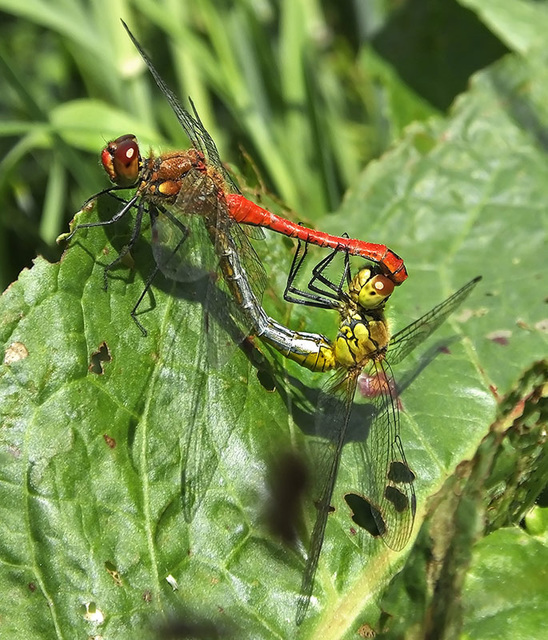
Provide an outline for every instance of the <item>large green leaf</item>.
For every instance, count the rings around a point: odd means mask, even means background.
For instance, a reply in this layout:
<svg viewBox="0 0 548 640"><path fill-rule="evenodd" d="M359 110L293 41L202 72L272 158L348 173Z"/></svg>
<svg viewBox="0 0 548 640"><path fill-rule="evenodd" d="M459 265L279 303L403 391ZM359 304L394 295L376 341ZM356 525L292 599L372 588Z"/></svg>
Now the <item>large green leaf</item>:
<svg viewBox="0 0 548 640"><path fill-rule="evenodd" d="M396 555L357 529L343 500L363 472L343 460L308 618L297 631L293 620L303 564L303 548L285 548L268 532L263 516L269 463L281 449L305 447L312 417L305 412L324 377L288 364L286 377L276 374L277 392L270 392L263 386L265 365L242 349L219 371L208 366L199 288L157 280L140 319L149 332L145 339L128 316L153 265L146 234L132 253L135 268L112 271L107 292L102 292L103 268L130 237L128 225L79 233L59 265L38 259L1 298L1 332L6 358L1 370L0 587L5 596L0 611L0 632L7 637L134 637L176 615L205 626L210 633L259 638L355 637L362 625L377 626L379 593L404 563L408 550ZM449 119L411 127L402 141L365 172L348 197L341 213L321 224L333 231L388 244L405 258L411 276L394 294L390 305L396 331L475 275L485 278L452 321L396 372L402 391L402 435L409 463L417 475L418 514L414 531L419 532L429 496L438 491L461 462L472 458L495 418L497 399L512 390L523 372L546 352L545 296L541 284L547 174L541 124L547 122L547 76L545 60L509 57L477 77ZM272 315L296 328L333 333L336 321L323 311L311 312L281 304L279 296L292 253L277 236L259 249L271 278L265 304ZM213 478L191 523L184 519L183 451L196 424L205 425ZM311 505L305 514L308 532L316 512ZM422 587L419 574L408 590Z"/></svg>
<svg viewBox="0 0 548 640"><path fill-rule="evenodd" d="M544 49L544 35L548 26L548 11L545 3L533 3L521 0L506 0L502 2L494 0L459 0L460 4L476 11L485 24L495 33L511 48L519 53L526 54L537 48Z"/></svg>
<svg viewBox="0 0 548 640"><path fill-rule="evenodd" d="M547 584L545 567L548 561L548 550L547 545L516 527L499 530L479 543L475 549L472 567L467 579L466 600L464 604L470 612L465 629L469 637L488 639L493 638L541 638L546 612Z"/></svg>

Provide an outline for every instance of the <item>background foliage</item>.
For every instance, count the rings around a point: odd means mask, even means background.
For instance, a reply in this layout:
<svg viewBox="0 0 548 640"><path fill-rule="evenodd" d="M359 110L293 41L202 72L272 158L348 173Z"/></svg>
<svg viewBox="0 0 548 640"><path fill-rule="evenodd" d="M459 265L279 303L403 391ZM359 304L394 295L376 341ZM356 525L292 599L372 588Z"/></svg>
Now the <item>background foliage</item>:
<svg viewBox="0 0 548 640"><path fill-rule="evenodd" d="M39 258L2 297L0 319L5 358L0 377L1 423L0 634L10 638L95 636L125 638L180 619L206 637L356 637L370 626L398 637L456 637L462 628L470 637L537 637L547 598L537 559L547 552L543 510L522 528L516 527L546 483L546 303L542 284L547 192L546 142L548 74L543 46L548 20L546 2L389 3L249 2L16 2L2 0L0 127L0 276L7 287L37 253L53 261L60 256L54 241L84 200L107 183L96 160L103 141L130 131L159 150L188 144L118 23L126 19L178 96L191 95L222 153L249 182L251 195L279 208L256 179L305 221L323 229L387 244L404 257L411 277L393 296L391 311L396 331L479 272L484 280L449 328L397 373L403 402L402 427L409 462L418 475L417 542L397 557L356 529L342 498L363 471L343 462L309 616L297 632L293 620L304 549L283 547L266 529L262 513L270 462L287 447L305 450L319 377L241 349L221 371L208 369L198 292L160 280L142 320L150 334L144 340L128 316L153 265L146 234L133 252L134 269L113 272L108 293L101 292L103 259L127 242L128 227L82 233L59 264ZM333 333L335 318L286 305L279 299L293 250L290 242L270 237L258 248L270 277L265 303L271 315L295 328ZM185 522L181 508L183 451L192 424L208 427L216 469L211 486L192 523ZM314 514L311 510L301 531L304 540ZM267 378L275 380L275 393L265 390ZM227 442L215 449L217 433Z"/></svg>

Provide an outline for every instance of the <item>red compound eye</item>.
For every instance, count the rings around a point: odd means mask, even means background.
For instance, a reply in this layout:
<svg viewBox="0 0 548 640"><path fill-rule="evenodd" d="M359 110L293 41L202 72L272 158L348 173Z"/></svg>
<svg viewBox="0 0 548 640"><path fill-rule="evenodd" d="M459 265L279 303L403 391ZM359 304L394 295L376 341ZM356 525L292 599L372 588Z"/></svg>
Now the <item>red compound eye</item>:
<svg viewBox="0 0 548 640"><path fill-rule="evenodd" d="M130 187L136 183L139 175L140 161L139 147L135 135L128 134L111 141L103 151L101 158L103 166L111 181L118 185Z"/></svg>

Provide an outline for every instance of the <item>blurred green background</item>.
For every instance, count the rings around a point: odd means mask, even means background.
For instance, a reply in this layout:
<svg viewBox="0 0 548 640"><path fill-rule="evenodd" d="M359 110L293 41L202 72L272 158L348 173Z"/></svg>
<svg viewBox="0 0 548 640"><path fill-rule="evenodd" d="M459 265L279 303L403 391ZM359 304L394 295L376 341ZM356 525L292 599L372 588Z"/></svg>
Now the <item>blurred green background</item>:
<svg viewBox="0 0 548 640"><path fill-rule="evenodd" d="M331 2L315 0L158 1L0 0L0 146L0 285L3 290L38 253L56 261L61 251L54 241L86 199L109 184L97 160L105 141L128 132L138 135L144 149L149 144L160 150L188 145L164 98L158 93L121 26L120 17L125 20L148 51L161 74L184 102L189 94L221 150L222 158L245 173L244 180L274 193L300 219L312 224L319 216L336 210L345 192L368 162L382 154L409 123L447 110L456 95L465 89L470 75L505 54L506 47L480 23L475 14L452 1L388 0Z"/></svg>

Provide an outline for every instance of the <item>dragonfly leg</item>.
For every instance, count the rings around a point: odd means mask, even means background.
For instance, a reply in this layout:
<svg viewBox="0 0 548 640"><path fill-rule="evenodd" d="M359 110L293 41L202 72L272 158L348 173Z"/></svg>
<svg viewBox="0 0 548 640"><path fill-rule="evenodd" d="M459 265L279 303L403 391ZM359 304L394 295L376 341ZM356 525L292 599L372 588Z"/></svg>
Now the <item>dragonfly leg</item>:
<svg viewBox="0 0 548 640"><path fill-rule="evenodd" d="M160 268L157 264L146 280L144 288L139 297L130 314L135 323L142 333L144 337L147 337L147 331L137 317L138 308L149 290L160 269ZM190 232L188 228L175 218L170 216L173 221L182 231L182 236L173 251L174 256L188 237ZM156 206L150 205L149 209L149 213L151 220L151 226L153 226L154 221L158 214ZM140 228L143 210L141 211L141 216L138 215ZM129 244L128 247L132 244L133 234ZM168 212L162 209L163 213L167 214Z"/></svg>
<svg viewBox="0 0 548 640"><path fill-rule="evenodd" d="M147 331L137 317L137 311L139 306L143 300L145 296L149 290L159 270L157 265L149 275L144 288L132 310L130 313L131 317L142 333L144 337L147 337Z"/></svg>
<svg viewBox="0 0 548 640"><path fill-rule="evenodd" d="M177 248L175 251L181 246L188 237L190 232L187 226L183 223L166 208L162 206L154 206L153 209L151 205L151 218L157 217L157 211L161 211L181 232L183 236L182 240L177 244Z"/></svg>
<svg viewBox="0 0 548 640"><path fill-rule="evenodd" d="M295 291L294 282L298 272L302 265L308 250L307 244L305 243L304 251L300 257L302 244L303 244L299 238L296 251L290 268L286 285L284 292L284 299L289 300L286 296L289 292Z"/></svg>
<svg viewBox="0 0 548 640"><path fill-rule="evenodd" d="M301 267L307 252L307 242L303 254L299 257L301 250L301 240L299 244L290 271L284 294L284 300L291 302L316 307L334 309L338 308L343 292L344 283L349 284L351 279L349 252L341 245L332 251L313 268L312 277L307 285L308 291L300 290L293 284L297 273ZM333 283L324 273L335 257L340 251L344 251L344 269L339 283ZM321 288L316 282L323 284Z"/></svg>
<svg viewBox="0 0 548 640"><path fill-rule="evenodd" d="M342 245L332 251L326 258L322 260L313 268L312 272L313 276L308 284L308 290L336 300L341 300L341 294L344 283L349 284L351 280L349 253ZM339 252L344 250L344 267L340 281L337 285L329 279L324 273L335 257ZM317 280L329 290L327 291L316 284ZM348 237L345 233L342 237Z"/></svg>
<svg viewBox="0 0 548 640"><path fill-rule="evenodd" d="M113 193L111 192L118 187L111 187L100 192L91 197L82 205L82 209L88 205L93 200L102 195L109 195L124 203L124 207L109 220L87 223L78 224L64 239L68 241L81 229L85 228L102 227L117 223L131 208L133 208L138 197L136 196L130 200L126 201Z"/></svg>
<svg viewBox="0 0 548 640"><path fill-rule="evenodd" d="M299 289L294 285L294 281L305 259L308 249L308 243L304 243L299 239L297 248L289 273L284 293L284 299L289 302L310 306L329 309L334 308L333 301L327 297ZM304 250L301 249L304 244Z"/></svg>
<svg viewBox="0 0 548 640"><path fill-rule="evenodd" d="M103 287L105 291L108 289L108 272L121 262L125 256L129 253L135 244L140 234L143 214L144 214L144 203L141 199L137 208L137 213L135 218L135 222L129 242L123 247L115 259L104 267L104 283ZM121 212L102 225L111 223L119 220L135 202L135 198L130 200ZM99 226L92 223L91 226Z"/></svg>

